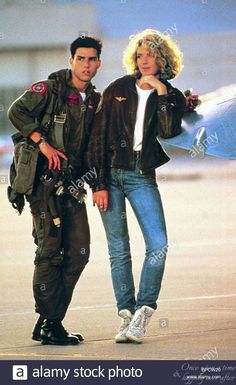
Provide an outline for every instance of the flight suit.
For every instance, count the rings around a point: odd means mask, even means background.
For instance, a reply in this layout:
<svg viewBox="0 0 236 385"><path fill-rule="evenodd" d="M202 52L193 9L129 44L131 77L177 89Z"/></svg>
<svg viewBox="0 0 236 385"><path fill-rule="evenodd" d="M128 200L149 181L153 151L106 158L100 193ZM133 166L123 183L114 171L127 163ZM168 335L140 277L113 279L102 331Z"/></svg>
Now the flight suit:
<svg viewBox="0 0 236 385"><path fill-rule="evenodd" d="M80 203L72 196L63 194L57 197L54 190L48 195L45 187L40 178L47 168L47 158L40 153L37 166L33 194L25 196L29 203L33 219L33 236L37 246L35 260L35 266L33 280L33 288L36 310L44 319L63 319L70 302L74 288L83 270L89 259L90 247L90 234L85 203ZM95 91L91 83L87 86L85 100L83 101L80 92L71 85L71 70L61 70L50 75L48 80L36 83L13 103L9 110L9 118L13 124L21 133L24 137L28 137L33 131L38 131L45 135L49 144L58 149L58 145L53 126L49 124L42 126L43 117L54 92L57 101L55 108L57 115L59 106L62 112L66 114L66 121L63 127L63 137L64 149L67 156L72 179L77 180L83 176L86 171L83 158L87 145L90 127L101 95ZM54 205L61 222L60 228L54 225L52 212L49 206L50 199L54 199Z"/></svg>

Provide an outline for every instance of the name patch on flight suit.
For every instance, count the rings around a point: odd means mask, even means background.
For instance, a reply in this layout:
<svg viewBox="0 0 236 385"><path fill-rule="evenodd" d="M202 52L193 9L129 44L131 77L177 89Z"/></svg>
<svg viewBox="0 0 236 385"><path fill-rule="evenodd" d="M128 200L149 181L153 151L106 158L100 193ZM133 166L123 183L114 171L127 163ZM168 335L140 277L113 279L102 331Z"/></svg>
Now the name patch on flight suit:
<svg viewBox="0 0 236 385"><path fill-rule="evenodd" d="M42 95L46 92L47 88L46 84L42 82L37 82L39 83L34 83L31 87L31 91L35 93L41 94Z"/></svg>

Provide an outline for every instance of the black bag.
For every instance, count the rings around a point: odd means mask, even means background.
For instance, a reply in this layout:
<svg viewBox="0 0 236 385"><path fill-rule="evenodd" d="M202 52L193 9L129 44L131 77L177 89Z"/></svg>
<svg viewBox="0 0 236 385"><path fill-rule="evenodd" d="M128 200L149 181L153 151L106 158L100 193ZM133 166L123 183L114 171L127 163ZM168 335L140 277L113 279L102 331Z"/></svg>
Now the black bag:
<svg viewBox="0 0 236 385"><path fill-rule="evenodd" d="M39 151L38 147L34 145L28 140L23 139L16 144L14 148L14 156L13 160L14 166L14 179L10 174L10 181L12 188L15 192L28 195L32 194L34 183L38 158Z"/></svg>
<svg viewBox="0 0 236 385"><path fill-rule="evenodd" d="M24 194L28 195L32 194L34 183L36 170L39 151L37 147L27 139L17 132L16 134L12 135L12 139L14 144L14 150L13 161L10 167L10 173L9 177L10 181L10 185L7 190L8 195L8 199L14 208L21 214L24 207L25 202L24 198Z"/></svg>

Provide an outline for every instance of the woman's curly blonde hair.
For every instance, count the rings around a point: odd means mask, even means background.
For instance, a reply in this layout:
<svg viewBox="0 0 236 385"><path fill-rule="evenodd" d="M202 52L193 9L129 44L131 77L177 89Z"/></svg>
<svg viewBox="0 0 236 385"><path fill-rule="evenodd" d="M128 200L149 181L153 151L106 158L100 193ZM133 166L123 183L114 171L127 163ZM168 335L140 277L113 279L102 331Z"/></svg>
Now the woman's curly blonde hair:
<svg viewBox="0 0 236 385"><path fill-rule="evenodd" d="M138 34L130 36L130 41L124 52L123 57L123 64L129 74L133 75L137 75L139 71L137 64L137 47L144 46L150 49L150 51L154 53L156 57L156 61L158 65L159 69L160 78L168 80L176 77L181 71L183 67L182 60L183 56L176 43L172 40L170 36L165 35L160 32L156 30L150 29L146 29Z"/></svg>

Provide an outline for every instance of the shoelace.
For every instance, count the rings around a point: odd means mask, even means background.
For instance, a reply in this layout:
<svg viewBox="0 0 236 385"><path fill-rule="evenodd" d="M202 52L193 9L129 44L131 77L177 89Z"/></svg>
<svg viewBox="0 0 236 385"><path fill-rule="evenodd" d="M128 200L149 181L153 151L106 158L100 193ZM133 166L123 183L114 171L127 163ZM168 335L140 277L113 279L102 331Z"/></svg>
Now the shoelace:
<svg viewBox="0 0 236 385"><path fill-rule="evenodd" d="M137 318L134 321L132 326L136 327L137 329L144 330L148 324L148 316L145 314L139 314Z"/></svg>
<svg viewBox="0 0 236 385"><path fill-rule="evenodd" d="M122 331L129 325L131 320L130 319L129 317L126 317L122 319L122 324L121 322L120 330Z"/></svg>

